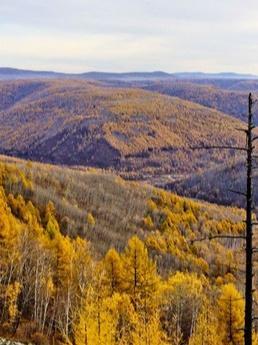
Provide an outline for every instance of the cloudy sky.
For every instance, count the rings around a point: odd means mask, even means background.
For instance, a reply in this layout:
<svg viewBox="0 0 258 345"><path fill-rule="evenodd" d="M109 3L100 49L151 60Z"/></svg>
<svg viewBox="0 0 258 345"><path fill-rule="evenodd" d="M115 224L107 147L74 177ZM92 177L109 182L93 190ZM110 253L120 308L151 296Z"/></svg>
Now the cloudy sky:
<svg viewBox="0 0 258 345"><path fill-rule="evenodd" d="M228 71L252 73L258 74L258 0L0 0L0 66L8 66L31 69L51 70L71 72L82 72L91 70L112 71L146 71L161 70L169 72L184 71L198 71L211 72Z"/></svg>

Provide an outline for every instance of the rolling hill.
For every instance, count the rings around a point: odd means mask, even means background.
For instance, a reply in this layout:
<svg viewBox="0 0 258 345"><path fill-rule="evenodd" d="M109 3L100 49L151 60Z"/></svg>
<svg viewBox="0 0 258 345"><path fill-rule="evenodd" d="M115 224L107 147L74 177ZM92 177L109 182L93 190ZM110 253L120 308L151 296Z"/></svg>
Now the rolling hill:
<svg viewBox="0 0 258 345"><path fill-rule="evenodd" d="M49 79L61 77L64 77L65 75L64 73L60 73L49 71L40 71L26 70L14 68L5 67L1 67L0 70L0 80L12 80L27 79L44 78Z"/></svg>
<svg viewBox="0 0 258 345"><path fill-rule="evenodd" d="M151 91L161 92L159 93L177 97L182 99L197 103L233 116L246 122L247 112L247 106L248 92L253 89L252 82L248 81L237 82L233 87L241 89L239 90L232 90L224 89L215 85L196 83L193 81L157 81L149 84L144 88Z"/></svg>
<svg viewBox="0 0 258 345"><path fill-rule="evenodd" d="M64 345L73 341L77 344L95 344L96 339L100 339L99 343L113 345L122 344L140 344L134 340L140 338L142 343L169 345L176 338L179 328L182 344L187 345L197 334L192 332L192 320L199 320L203 310L207 311L207 305L218 325L218 330L228 325L228 318L220 316L223 310L226 316L232 296L237 296L237 301L242 300L243 283L241 271L242 267L242 244L232 240L197 241L201 238L221 234L241 235L244 229L243 210L190 200L140 183L127 182L106 172L91 170L82 171L15 159L1 156L0 171L0 209L1 219L0 234L1 286L0 302L3 307L0 325L0 337L18 339L26 343ZM240 303L241 318L239 323L243 324L243 307ZM118 335L110 338L110 334Z"/></svg>
<svg viewBox="0 0 258 345"><path fill-rule="evenodd" d="M135 234L142 237L155 235L155 231L161 226L162 220L156 215L150 200L156 202L158 208L173 207L175 214L182 215L188 210L188 206L184 206L184 202L189 203L189 207L193 209L201 220L203 215L208 220L220 221L224 219L238 224L244 216L243 210L232 207L227 207L209 204L205 202L186 199L153 187L145 183L126 181L114 174L98 169L87 168L83 169L64 167L42 163L33 162L6 156L0 156L0 163L3 170L1 179L7 193L20 194L27 200L31 200L42 212L50 200L55 206L56 214L62 233L76 239L77 235L84 237L92 243L97 253L105 254L109 248L114 247L119 250L123 250L128 239ZM157 228L149 223L145 217L149 215L157 222ZM95 221L93 226L88 222L87 214L92 214ZM198 231L208 231L209 226L200 227ZM184 219L191 224L191 219ZM177 222L176 217L172 222Z"/></svg>
<svg viewBox="0 0 258 345"><path fill-rule="evenodd" d="M9 173L11 178L15 181L19 180L23 181L19 172L25 175L28 180L32 183L32 191L25 188L21 187L21 183L16 183L6 184L6 190L15 194L21 193L26 199L31 200L39 209L43 210L49 201L53 202L55 206L61 230L63 234L74 238L78 235L86 238L92 242L97 253L104 254L110 247L114 247L120 250L124 248L125 244L130 237L141 232L142 222L147 210L147 202L153 193L152 187L145 185L139 185L134 182L126 182L119 177L106 171L89 168L81 169L66 168L64 167L27 161L15 158L4 156L0 156L0 161L10 167ZM88 215L93 215L95 220L93 227L88 221Z"/></svg>
<svg viewBox="0 0 258 345"><path fill-rule="evenodd" d="M170 79L174 77L173 75L161 71L147 72L136 72L120 73L104 72L94 71L74 74L70 73L64 73L49 71L39 71L27 70L12 68L6 68L0 67L0 80L10 80L33 79L37 78L46 79L54 79L59 78L76 79L99 80L106 80L129 81L149 80L164 79Z"/></svg>
<svg viewBox="0 0 258 345"><path fill-rule="evenodd" d="M128 178L155 180L155 177L171 180L181 175L202 171L222 164L235 154L234 152L202 151L197 150L193 151L191 147L210 144L240 145L243 141L242 135L235 128L243 128L242 122L221 112L181 99L153 92L132 88L119 88L107 87L98 82L71 80L34 80L32 81L12 81L0 83L0 152L6 154L35 160L60 164L89 166L112 169Z"/></svg>

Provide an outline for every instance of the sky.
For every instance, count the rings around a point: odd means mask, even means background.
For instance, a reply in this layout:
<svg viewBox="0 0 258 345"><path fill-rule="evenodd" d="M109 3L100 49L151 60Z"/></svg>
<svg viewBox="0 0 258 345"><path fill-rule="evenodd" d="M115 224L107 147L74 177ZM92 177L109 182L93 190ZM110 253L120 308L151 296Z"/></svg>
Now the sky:
<svg viewBox="0 0 258 345"><path fill-rule="evenodd" d="M0 66L39 70L51 70L77 73L91 71L123 72L128 71L156 71L160 70L168 72L196 71L211 72L234 72L258 74L258 0L111 0L0 0Z"/></svg>

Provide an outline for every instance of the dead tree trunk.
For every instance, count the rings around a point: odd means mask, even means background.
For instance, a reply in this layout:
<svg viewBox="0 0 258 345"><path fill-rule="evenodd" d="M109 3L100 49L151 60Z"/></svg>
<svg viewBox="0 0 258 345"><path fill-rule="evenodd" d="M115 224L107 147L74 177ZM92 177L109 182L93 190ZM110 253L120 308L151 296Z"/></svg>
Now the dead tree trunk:
<svg viewBox="0 0 258 345"><path fill-rule="evenodd" d="M258 225L258 222L254 223L253 220L252 214L254 206L253 197L253 183L252 185L253 161L254 141L258 139L258 136L253 136L253 131L255 127L253 121L253 114L252 110L254 102L253 101L252 95L250 92L248 99L248 118L247 129L239 129L246 133L246 147L222 146L203 146L195 149L226 149L242 151L246 152L246 192L230 191L246 197L246 217L245 221L246 225L246 231L244 235L237 236L231 235L216 235L198 239L195 241L211 240L221 238L243 239L245 242L245 315L244 338L244 345L252 345L253 321L258 319L258 317L253 317L253 253L258 253L258 248L253 248L253 224Z"/></svg>
<svg viewBox="0 0 258 345"><path fill-rule="evenodd" d="M247 159L246 200L246 263L245 288L245 331L244 335L245 341L245 345L252 345L252 334L253 312L253 222L252 218L253 202L252 179L253 157L253 128L254 130L252 108L253 104L252 95L249 93L248 116L247 143Z"/></svg>

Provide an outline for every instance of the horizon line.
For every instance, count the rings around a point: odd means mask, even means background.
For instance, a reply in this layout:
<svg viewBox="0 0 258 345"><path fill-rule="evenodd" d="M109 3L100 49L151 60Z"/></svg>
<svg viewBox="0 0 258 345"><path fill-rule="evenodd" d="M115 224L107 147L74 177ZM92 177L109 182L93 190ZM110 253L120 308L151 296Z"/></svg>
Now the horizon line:
<svg viewBox="0 0 258 345"><path fill-rule="evenodd" d="M80 72L66 72L54 70L42 69L29 69L21 67L0 66L0 71L5 69L5 70L25 72L40 73L50 73L54 74L73 75L80 75L92 73L115 74L144 74L142 73L151 74L158 73L165 74L169 76L177 75L182 74L194 74L199 75L197 74L210 75L238 75L254 77L258 78L258 75L250 73L240 72L227 71L213 72L206 72L195 70L190 71L186 71L168 72L164 70L151 70L143 71L145 70L118 71L96 70L91 70Z"/></svg>

